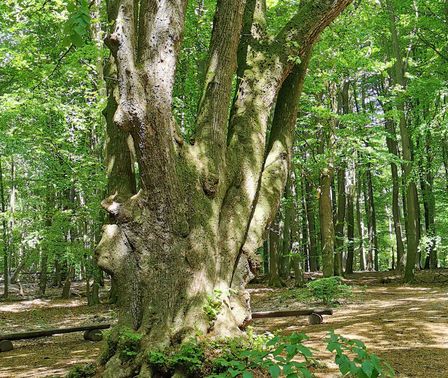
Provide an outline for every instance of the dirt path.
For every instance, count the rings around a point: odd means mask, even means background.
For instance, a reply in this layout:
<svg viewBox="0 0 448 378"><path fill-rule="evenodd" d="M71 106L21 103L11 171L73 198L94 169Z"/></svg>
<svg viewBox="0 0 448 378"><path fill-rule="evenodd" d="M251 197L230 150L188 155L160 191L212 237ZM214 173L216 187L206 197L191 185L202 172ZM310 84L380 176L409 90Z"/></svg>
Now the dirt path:
<svg viewBox="0 0 448 378"><path fill-rule="evenodd" d="M448 288L431 286L409 286L385 285L367 288L355 302L336 308L333 316L326 316L323 325L308 326L306 318L285 318L257 320L254 324L257 331L303 332L310 336L309 345L321 351L326 347L325 340L328 331L334 329L336 333L363 341L371 351L388 361L402 377L448 378ZM285 297L281 290L267 292L261 289L252 290L253 306L259 309L264 309L276 307L301 308L292 301L276 302L274 297ZM316 352L317 357L324 360L326 367L319 372L318 376L327 378L339 376L335 365L331 360L331 354L324 352Z"/></svg>
<svg viewBox="0 0 448 378"><path fill-rule="evenodd" d="M0 378L64 377L73 365L90 363L95 361L99 355L101 347L103 342L84 341L82 331L70 334L58 335L50 337L18 341L14 341L14 351L0 353ZM62 328L85 324L94 324L113 321L115 315L107 305L88 307L84 299L62 300L43 300L37 299L18 302L0 303L0 333L4 333L51 328Z"/></svg>
<svg viewBox="0 0 448 378"><path fill-rule="evenodd" d="M370 286L365 290L357 289L357 297L349 303L336 308L333 316L325 316L325 321L323 325L309 326L306 318L283 318L258 320L254 322L255 330L259 333L266 331L295 332L303 332L310 336L309 345L316 349L315 356L324 362L324 366L317 373L317 377L328 378L340 376L330 354L325 352L327 332L332 329L345 336L362 340L370 350L387 360L402 377L448 378L448 287L425 285L400 287L394 284ZM65 375L72 365L96 361L103 343L84 342L82 332L46 338L14 342L15 350L0 354L0 378L57 377ZM40 300L4 303L0 303L0 333L51 327L63 327L79 324L87 324L111 320L115 317L107 305L88 307L82 299L71 300ZM290 309L314 306L301 304L295 297L291 296L291 290L258 288L251 290L253 308L257 310ZM360 281L359 279L352 282L356 284L373 284L369 280ZM378 274L374 280L378 281Z"/></svg>

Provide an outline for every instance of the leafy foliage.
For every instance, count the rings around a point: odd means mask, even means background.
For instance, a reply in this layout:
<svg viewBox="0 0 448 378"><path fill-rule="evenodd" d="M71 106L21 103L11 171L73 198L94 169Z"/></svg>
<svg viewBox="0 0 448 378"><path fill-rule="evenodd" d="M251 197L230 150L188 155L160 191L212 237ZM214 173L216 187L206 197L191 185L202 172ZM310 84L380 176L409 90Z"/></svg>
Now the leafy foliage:
<svg viewBox="0 0 448 378"><path fill-rule="evenodd" d="M95 364L88 364L86 365L77 365L72 368L69 372L66 377L69 378L87 378L95 376L96 372L96 368Z"/></svg>
<svg viewBox="0 0 448 378"><path fill-rule="evenodd" d="M249 378L254 377L255 371L264 372L275 378L282 374L291 377L312 377L309 367L313 362L311 350L302 344L307 339L306 335L294 333L289 336L277 336L273 337L261 336L255 336L249 332L249 338L234 338L210 341L191 340L180 346L178 350L166 354L160 351L149 352L148 363L159 372L167 374L172 373L177 369L187 372L191 376L204 376L216 378L235 377L240 376Z"/></svg>
<svg viewBox="0 0 448 378"><path fill-rule="evenodd" d="M360 378L394 377L395 373L391 366L382 360L377 356L368 352L366 346L360 340L351 340L336 334L334 332L330 332L328 342L327 350L336 353L335 361L339 367L341 373L345 376Z"/></svg>
<svg viewBox="0 0 448 378"><path fill-rule="evenodd" d="M206 315L210 322L211 322L215 321L218 315L221 310L223 304L222 299L222 294L223 294L221 290L215 289L212 295L208 295L207 298L206 303L203 308L204 311Z"/></svg>
<svg viewBox="0 0 448 378"><path fill-rule="evenodd" d="M319 300L328 305L335 304L339 299L343 299L351 297L352 293L351 287L343 283L341 277L331 277L318 279L314 281L309 282L306 286L310 290L311 294L315 299Z"/></svg>

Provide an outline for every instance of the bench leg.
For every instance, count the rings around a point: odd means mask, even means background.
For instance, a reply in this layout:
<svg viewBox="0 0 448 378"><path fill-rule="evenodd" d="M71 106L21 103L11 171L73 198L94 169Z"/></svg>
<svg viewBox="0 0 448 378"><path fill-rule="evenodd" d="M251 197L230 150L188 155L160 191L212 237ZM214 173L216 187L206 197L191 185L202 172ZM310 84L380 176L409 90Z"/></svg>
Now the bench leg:
<svg viewBox="0 0 448 378"><path fill-rule="evenodd" d="M103 338L102 331L97 329L93 329L95 330L89 330L85 331L83 336L85 340L92 341L101 341Z"/></svg>
<svg viewBox="0 0 448 378"><path fill-rule="evenodd" d="M5 352L13 350L13 345L11 341L9 340L0 340L0 352Z"/></svg>
<svg viewBox="0 0 448 378"><path fill-rule="evenodd" d="M323 323L323 319L322 315L316 313L312 313L312 314L308 316L308 320L310 325L314 325L321 324Z"/></svg>

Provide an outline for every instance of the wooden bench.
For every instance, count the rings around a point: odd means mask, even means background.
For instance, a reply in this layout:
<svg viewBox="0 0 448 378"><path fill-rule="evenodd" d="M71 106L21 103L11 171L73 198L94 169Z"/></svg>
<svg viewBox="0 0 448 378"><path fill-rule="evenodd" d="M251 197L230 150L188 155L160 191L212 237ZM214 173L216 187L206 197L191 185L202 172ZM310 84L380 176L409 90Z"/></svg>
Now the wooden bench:
<svg viewBox="0 0 448 378"><path fill-rule="evenodd" d="M252 319L268 318L285 317L289 317L308 316L308 320L311 325L319 324L323 323L323 315L333 315L333 309L303 309L301 310L285 310L275 311L253 312L252 315Z"/></svg>
<svg viewBox="0 0 448 378"><path fill-rule="evenodd" d="M84 331L83 336L85 340L94 341L98 341L102 340L102 335L101 330L110 328L111 324L105 323L104 324L88 325L75 327L63 328L59 328L25 332L15 333L0 335L0 352L9 351L13 349L12 341L17 340L37 338L51 336L57 334L63 334L76 332L80 332Z"/></svg>

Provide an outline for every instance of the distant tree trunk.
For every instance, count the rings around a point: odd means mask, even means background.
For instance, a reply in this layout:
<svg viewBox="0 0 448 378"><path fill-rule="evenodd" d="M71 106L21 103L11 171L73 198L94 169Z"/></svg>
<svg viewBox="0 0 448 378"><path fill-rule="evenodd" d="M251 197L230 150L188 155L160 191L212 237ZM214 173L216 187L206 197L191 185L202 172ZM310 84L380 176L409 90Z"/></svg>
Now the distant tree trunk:
<svg viewBox="0 0 448 378"><path fill-rule="evenodd" d="M301 203L303 212L299 217L298 186L299 182L296 175L296 170L293 168L290 173L292 206L291 227L291 253L292 267L294 271L295 287L302 287L304 284L304 274L306 262L305 263L306 258L309 253L307 237L307 235L303 235L300 239L300 218L302 221L302 232L306 232L307 228L305 210L303 207L305 203L303 189L301 191ZM301 254L300 244L305 248ZM300 182L303 188L303 179Z"/></svg>
<svg viewBox="0 0 448 378"><path fill-rule="evenodd" d="M323 273L324 277L329 277L334 275L334 240L335 236L334 231L332 197L331 192L332 172L332 168L326 168L321 171L320 182L319 212L320 216L321 241L322 247L322 257Z"/></svg>
<svg viewBox="0 0 448 378"><path fill-rule="evenodd" d="M62 270L62 266L61 262L60 255L58 252L55 256L54 265L54 273L53 286L58 287L62 287L63 274Z"/></svg>
<svg viewBox="0 0 448 378"><path fill-rule="evenodd" d="M436 269L438 265L436 242L435 215L435 197L433 189L434 183L434 177L432 171L433 152L432 151L432 139L430 131L428 129L425 136L425 153L423 154L420 171L421 177L421 187L423 198L425 227L426 235L428 240L427 249L427 254L425 260L425 268Z"/></svg>
<svg viewBox="0 0 448 378"><path fill-rule="evenodd" d="M337 194L337 210L335 230L335 249L334 270L334 274L338 276L342 276L342 256L344 244L344 232L346 207L345 176L345 169L339 168L337 171L337 183L338 187Z"/></svg>
<svg viewBox="0 0 448 378"><path fill-rule="evenodd" d="M263 243L263 273L266 275L270 274L269 273L269 237L267 236Z"/></svg>
<svg viewBox="0 0 448 378"><path fill-rule="evenodd" d="M395 235L397 256L397 269L402 271L404 267L404 259L405 255L404 250L404 245L402 235L400 208L399 200L400 194L400 180L398 174L398 170L397 163L391 162L391 167L392 183L393 187L392 192L392 204L393 226ZM386 119L385 126L388 134L386 140L389 153L399 158L398 143L396 138L395 125L393 120Z"/></svg>
<svg viewBox="0 0 448 378"><path fill-rule="evenodd" d="M372 169L370 162L367 168L366 176L367 174L368 196L369 204L371 221L372 233L372 242L373 250L372 250L374 261L374 267L375 271L379 271L379 257L378 240L377 229L376 212L373 186L371 169Z"/></svg>
<svg viewBox="0 0 448 378"><path fill-rule="evenodd" d="M369 197L369 177L372 177L367 173L369 168L367 166L365 177L363 185L364 204L367 222L368 247L367 259L366 270L372 271L374 267L374 262L373 264L374 256L374 234L372 222L372 216L371 203Z"/></svg>
<svg viewBox="0 0 448 378"><path fill-rule="evenodd" d="M280 266L280 230L280 212L276 217L269 230L269 269L269 286L274 287L283 287L284 283L281 278L279 274Z"/></svg>
<svg viewBox="0 0 448 378"><path fill-rule="evenodd" d="M292 225L294 214L294 199L292 195L291 183L291 173L290 173L287 180L284 193L284 212L283 227L282 248L281 267L280 271L282 279L288 279L290 274L290 269L291 259L290 257L292 248L291 247L291 241Z"/></svg>
<svg viewBox="0 0 448 378"><path fill-rule="evenodd" d="M70 298L71 290L71 286L72 280L74 273L74 268L71 264L68 269L66 278L64 284L62 293L61 297L64 299L66 299Z"/></svg>
<svg viewBox="0 0 448 378"><path fill-rule="evenodd" d="M405 282L410 282L414 280L415 271L419 239L418 235L419 231L418 219L419 215L419 206L417 190L415 182L412 176L413 163L412 148L412 142L405 114L405 100L399 96L396 107L400 113L400 118L399 125L402 145L403 165L403 180L405 189L406 217L407 252L404 276ZM389 13L392 51L392 57L395 61L392 77L394 84L401 86L402 90L406 88L405 69L400 44L400 38L397 29L397 18L392 0L387 0L387 9Z"/></svg>
<svg viewBox="0 0 448 378"><path fill-rule="evenodd" d="M299 217L301 221L301 243L303 250L304 265L303 267L305 271L311 271L310 265L311 265L310 239L308 222L307 221L306 193L306 180L302 171L300 183L301 192L300 199L300 211L297 208L297 215L300 212L301 216ZM298 190L296 190L295 198L298 198L297 195Z"/></svg>
<svg viewBox="0 0 448 378"><path fill-rule="evenodd" d="M361 211L361 204L360 204L362 192L362 182L360 173L358 172L356 183L356 217L357 231L358 243L359 269L362 271L366 269L366 265L364 249L364 228L363 219Z"/></svg>
<svg viewBox="0 0 448 378"><path fill-rule="evenodd" d="M309 251L309 265L310 271L314 272L318 270L318 248L317 243L316 220L315 209L316 209L314 196L313 195L313 190L311 182L308 177L304 177L304 187L305 191L304 196L306 204L306 217L308 229Z"/></svg>
<svg viewBox="0 0 448 378"><path fill-rule="evenodd" d="M4 286L4 290L3 296L6 300L9 295L9 245L7 224L6 215L6 203L4 189L4 182L2 164L2 157L0 154L0 197L2 217L3 246L3 266Z"/></svg>
<svg viewBox="0 0 448 378"><path fill-rule="evenodd" d="M355 168L354 163L351 163L347 172L347 234L348 242L347 249L346 270L346 274L353 274L354 253L354 249L355 221L355 203L354 199L356 191L355 174Z"/></svg>
<svg viewBox="0 0 448 378"><path fill-rule="evenodd" d="M346 184L345 180L346 172L346 162L341 162L337 170L337 209L335 225L335 275L342 276L343 272L343 258L344 238L344 234L346 211ZM341 89L338 94L338 113L343 114L347 114L351 113L349 98L350 81L345 78ZM338 127L341 129L345 128L344 124L338 121Z"/></svg>

